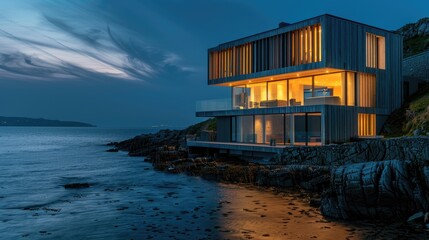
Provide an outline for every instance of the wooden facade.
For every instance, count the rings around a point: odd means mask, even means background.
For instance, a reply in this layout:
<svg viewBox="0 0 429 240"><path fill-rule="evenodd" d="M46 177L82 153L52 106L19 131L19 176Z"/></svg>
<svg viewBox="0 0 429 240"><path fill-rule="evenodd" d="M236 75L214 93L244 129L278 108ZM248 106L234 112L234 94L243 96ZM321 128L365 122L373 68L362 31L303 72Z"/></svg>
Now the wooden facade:
<svg viewBox="0 0 429 240"><path fill-rule="evenodd" d="M402 37L392 32L330 15L323 15L244 38L222 44L208 50L208 85L232 85L266 77L299 73L306 71L333 69L354 74L356 90L353 99L349 99L354 105L347 104L339 105L320 105L269 107L263 108L215 111L205 111L197 112L197 116L206 117L219 117L219 126L218 141L228 141L231 137L228 132L231 127L230 119L235 116L278 114L311 113L321 113L322 134L321 139L322 144L346 142L355 137L373 135L380 129L386 116L402 104Z"/></svg>

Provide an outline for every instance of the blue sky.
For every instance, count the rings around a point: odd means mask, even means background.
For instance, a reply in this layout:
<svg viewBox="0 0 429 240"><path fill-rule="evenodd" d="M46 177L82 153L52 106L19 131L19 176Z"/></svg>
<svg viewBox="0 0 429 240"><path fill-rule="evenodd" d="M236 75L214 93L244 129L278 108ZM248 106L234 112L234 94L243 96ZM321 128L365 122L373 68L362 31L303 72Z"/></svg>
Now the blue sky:
<svg viewBox="0 0 429 240"><path fill-rule="evenodd" d="M294 22L327 13L386 29L395 30L407 23L414 22L423 17L429 17L429 0L406 1L392 0L331 1L327 0L290 1L286 0L261 1L241 0L185 0L128 0L124 1L102 0L69 1L55 0L2 0L0 4L0 108L0 116L20 116L83 121L102 126L127 127L146 127L160 124L179 127L200 121L195 116L195 102L199 100L229 97L229 88L207 87L207 49L220 43L275 28L280 21Z"/></svg>

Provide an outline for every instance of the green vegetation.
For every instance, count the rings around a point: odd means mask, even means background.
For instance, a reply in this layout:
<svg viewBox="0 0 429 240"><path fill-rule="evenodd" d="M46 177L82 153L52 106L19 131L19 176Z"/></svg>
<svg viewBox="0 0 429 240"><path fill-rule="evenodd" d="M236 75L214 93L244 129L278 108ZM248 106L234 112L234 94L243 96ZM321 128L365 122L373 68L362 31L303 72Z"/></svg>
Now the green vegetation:
<svg viewBox="0 0 429 240"><path fill-rule="evenodd" d="M216 122L217 124L216 118L211 118L207 120L190 126L184 130L186 133L187 134L194 135L194 134L199 136L203 130L216 131Z"/></svg>
<svg viewBox="0 0 429 240"><path fill-rule="evenodd" d="M409 100L405 102L401 108L392 113L386 121L383 127L382 134L386 137L410 136L415 134L420 135L424 135L429 133L429 84L420 87L419 92L412 96L411 96Z"/></svg>
<svg viewBox="0 0 429 240"><path fill-rule="evenodd" d="M404 49L404 57L408 57L419 53L425 51L429 49L429 36L427 35L417 35L407 39L404 39L403 45Z"/></svg>
<svg viewBox="0 0 429 240"><path fill-rule="evenodd" d="M410 102L410 104L409 109L414 112L417 113L419 113L425 110L429 104L429 94L424 94L426 95L423 95Z"/></svg>

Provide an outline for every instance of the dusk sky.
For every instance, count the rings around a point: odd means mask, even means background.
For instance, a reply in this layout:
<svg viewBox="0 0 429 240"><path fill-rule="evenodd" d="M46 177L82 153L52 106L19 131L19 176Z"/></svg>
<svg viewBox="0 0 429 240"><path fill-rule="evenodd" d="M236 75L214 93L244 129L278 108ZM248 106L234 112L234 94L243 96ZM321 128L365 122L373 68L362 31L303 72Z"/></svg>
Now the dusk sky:
<svg viewBox="0 0 429 240"><path fill-rule="evenodd" d="M201 120L195 117L195 103L199 100L229 97L230 91L227 87L207 87L207 49L221 43L275 28L282 21L291 23L327 13L390 30L395 30L407 23L414 22L424 17L429 17L429 0L365 0L355 1L335 0L289 1L285 0L267 1L233 0L190 0L186 1L172 0L94 0L70 1L24 0L16 1L1 0L0 8L0 116L16 116L81 121L108 127L147 127L161 124L176 127L183 127Z"/></svg>

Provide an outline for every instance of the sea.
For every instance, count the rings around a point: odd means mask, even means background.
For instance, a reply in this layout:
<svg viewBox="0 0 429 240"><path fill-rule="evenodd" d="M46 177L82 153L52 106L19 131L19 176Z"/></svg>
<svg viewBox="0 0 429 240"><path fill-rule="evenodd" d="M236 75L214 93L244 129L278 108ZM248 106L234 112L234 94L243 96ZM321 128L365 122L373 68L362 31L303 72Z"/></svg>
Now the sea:
<svg viewBox="0 0 429 240"><path fill-rule="evenodd" d="M359 239L372 233L374 225L359 225L332 221L323 217L317 208L312 208L302 193L298 192L287 193L244 185L216 183L192 176L155 171L149 163L145 162L143 157L129 157L126 152L107 152L109 142L125 140L140 134L153 132L153 129L77 128L47 127L1 127L0 132L0 239L259 239ZM64 185L72 183L88 183L91 187L76 189L65 189Z"/></svg>

